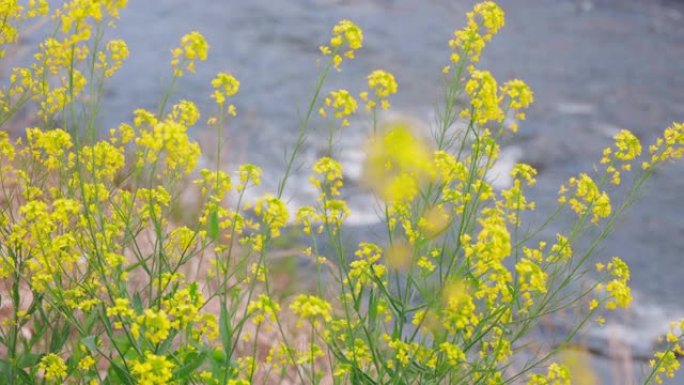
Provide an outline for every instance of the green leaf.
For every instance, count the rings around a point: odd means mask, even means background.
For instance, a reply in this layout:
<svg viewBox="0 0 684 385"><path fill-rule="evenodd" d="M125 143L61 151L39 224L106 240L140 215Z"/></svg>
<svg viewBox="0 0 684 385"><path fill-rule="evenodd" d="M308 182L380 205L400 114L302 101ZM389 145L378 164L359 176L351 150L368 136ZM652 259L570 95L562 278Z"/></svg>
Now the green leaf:
<svg viewBox="0 0 684 385"><path fill-rule="evenodd" d="M17 365L20 368L26 368L34 366L37 364L43 355L44 354L38 354L28 352L30 353L26 353L18 360Z"/></svg>
<svg viewBox="0 0 684 385"><path fill-rule="evenodd" d="M33 384L34 382L29 374L24 371L23 369L15 368L15 372L19 375L19 377L22 381L22 383L29 385L29 384Z"/></svg>
<svg viewBox="0 0 684 385"><path fill-rule="evenodd" d="M132 300L133 298L132 306L136 313L142 313L143 311L143 302L140 293L136 292L133 296Z"/></svg>
<svg viewBox="0 0 684 385"><path fill-rule="evenodd" d="M117 347L120 350L125 354L130 348L131 347L131 343L127 335L125 334L116 334L118 335L113 335L111 338L112 341Z"/></svg>
<svg viewBox="0 0 684 385"><path fill-rule="evenodd" d="M211 239L215 241L218 239L219 235L219 225L218 214L217 210L213 210L210 215L209 218L209 235Z"/></svg>
<svg viewBox="0 0 684 385"><path fill-rule="evenodd" d="M133 385L134 384L134 380L132 376L123 368L115 362L111 360L111 365L110 367L114 372L121 382L121 383L129 385Z"/></svg>
<svg viewBox="0 0 684 385"><path fill-rule="evenodd" d="M221 302L219 326L220 337L221 339L224 351L227 352L231 350L232 343L231 343L233 331L230 325L230 319L228 311L225 302Z"/></svg>
<svg viewBox="0 0 684 385"><path fill-rule="evenodd" d="M71 329L70 325L66 324L61 330L57 330L53 335L50 346L50 352L58 352L62 350L62 348L69 338L71 333Z"/></svg>
<svg viewBox="0 0 684 385"><path fill-rule="evenodd" d="M98 351L97 344L97 336L88 336L82 339L81 338L81 343L85 346L91 351L89 352L96 352Z"/></svg>
<svg viewBox="0 0 684 385"><path fill-rule="evenodd" d="M191 352L186 356L184 365L175 371L172 378L180 380L188 379L197 368L200 367L205 360L207 353L206 351L202 351L201 353L197 352Z"/></svg>

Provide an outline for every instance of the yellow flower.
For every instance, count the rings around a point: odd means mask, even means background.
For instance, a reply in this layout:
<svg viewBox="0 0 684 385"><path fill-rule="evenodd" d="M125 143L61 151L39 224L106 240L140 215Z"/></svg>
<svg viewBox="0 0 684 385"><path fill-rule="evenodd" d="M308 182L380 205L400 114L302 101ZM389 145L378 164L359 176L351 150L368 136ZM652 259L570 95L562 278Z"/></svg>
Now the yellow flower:
<svg viewBox="0 0 684 385"><path fill-rule="evenodd" d="M138 379L137 384L144 385L166 385L170 383L175 365L164 356L154 354L149 351L145 353L145 359L140 359L134 362L131 367L131 373Z"/></svg>
<svg viewBox="0 0 684 385"><path fill-rule="evenodd" d="M199 145L191 140L187 132L188 128L186 123L191 122L199 117L199 112L194 108L194 104L183 101L173 107L173 112L162 121L158 121L149 111L139 110L135 111L134 125L140 129L139 135L135 140L138 150L137 154L138 160L137 167L142 168L147 164L156 164L161 158L165 167L162 173L179 179L185 174L190 173L197 163L200 156L200 150Z"/></svg>
<svg viewBox="0 0 684 385"><path fill-rule="evenodd" d="M525 119L525 113L519 110L528 108L533 103L534 99L533 93L529 86L521 80L517 79L512 79L514 80L507 81L501 89L501 93L507 97L508 97L508 107L516 111L515 117L516 121L510 124L510 129L515 133L518 129L518 121L521 121Z"/></svg>
<svg viewBox="0 0 684 385"><path fill-rule="evenodd" d="M474 63L478 62L480 58L481 52L486 44L484 38L477 32L477 26L470 26L454 32L454 38L449 41L449 45L452 50L450 61L455 64L458 64L462 62L464 56L469 60ZM448 73L450 68L448 66L443 69L443 73Z"/></svg>
<svg viewBox="0 0 684 385"><path fill-rule="evenodd" d="M373 95L371 98L367 92L362 92L359 97L366 102L366 110L373 110L379 101L382 109L388 109L390 106L389 97L397 92L398 88L398 85L393 75L389 72L382 70L376 70L367 76L368 86Z"/></svg>
<svg viewBox="0 0 684 385"><path fill-rule="evenodd" d="M174 328L178 327L178 321L170 321L167 313L163 310L156 311L152 309L146 309L143 315L137 318L137 323L145 329L144 335L148 340L154 344L162 342L168 338L170 331Z"/></svg>
<svg viewBox="0 0 684 385"><path fill-rule="evenodd" d="M502 122L504 118L504 114L499 105L500 99L498 92L496 80L489 71L477 70L472 70L470 78L465 85L465 89L471 100L471 107L464 109L461 113L461 117L470 119L481 126L491 121Z"/></svg>
<svg viewBox="0 0 684 385"><path fill-rule="evenodd" d="M559 260L563 261L567 261L572 255L572 246L568 238L557 232L556 237L556 242L551 248L552 255L550 259L552 261Z"/></svg>
<svg viewBox="0 0 684 385"><path fill-rule="evenodd" d="M489 40L494 35L505 25L505 16L503 11L494 1L485 1L475 5L472 12L468 12L467 16L470 24L476 24L486 30L483 36L485 40Z"/></svg>
<svg viewBox="0 0 684 385"><path fill-rule="evenodd" d="M486 1L476 5L471 12L467 13L468 22L466 27L460 30L454 31L454 38L449 41L449 45L452 49L451 62L455 64L461 63L464 57L474 63L479 61L481 53L487 42L495 34L505 25L505 16L503 11L498 5L491 1ZM443 70L444 74L449 72L448 66Z"/></svg>
<svg viewBox="0 0 684 385"><path fill-rule="evenodd" d="M254 208L255 214L262 219L263 223L266 224L270 231L270 235L274 238L280 236L280 229L284 227L289 219L289 213L286 204L278 198L270 194L266 194L255 203Z"/></svg>
<svg viewBox="0 0 684 385"><path fill-rule="evenodd" d="M680 368L680 363L677 357L673 351L667 351L663 352L656 352L653 356L656 358L649 361L649 367L654 368L657 366L655 373L655 379L656 383L661 384L663 383L662 377L663 375L668 378L674 378L675 374Z"/></svg>
<svg viewBox="0 0 684 385"><path fill-rule="evenodd" d="M247 307L247 311L253 318L254 323L258 325L262 323L267 319L271 321L275 320L276 315L280 310L280 305L265 294L260 294L258 299L250 302Z"/></svg>
<svg viewBox="0 0 684 385"><path fill-rule="evenodd" d="M407 124L402 122L389 125L383 130L384 132L370 141L365 164L363 181L368 185L383 199L391 203L406 202L410 201L417 195L419 182L424 182L432 178L435 172L432 160L432 155L427 144L414 135Z"/></svg>
<svg viewBox="0 0 684 385"><path fill-rule="evenodd" d="M438 311L443 328L452 333L456 333L464 330L466 335L470 335L472 327L478 324L479 318L476 312L476 306L473 297L469 292L468 287L462 282L455 281L446 284L443 289L442 294L442 305Z"/></svg>
<svg viewBox="0 0 684 385"><path fill-rule="evenodd" d="M224 106L226 98L233 96L238 93L240 87L240 83L233 75L221 72L223 73L218 73L211 83L214 88L214 91L211 96L220 107ZM236 111L234 105L230 104L227 111L229 115L236 116Z"/></svg>
<svg viewBox="0 0 684 385"><path fill-rule="evenodd" d="M447 342L444 342L439 345L439 349L445 356L447 361L450 366L456 366L466 360L466 355L458 345Z"/></svg>
<svg viewBox="0 0 684 385"><path fill-rule="evenodd" d="M79 361L78 366L79 369L85 371L89 370L93 368L94 368L96 362L95 361L92 356L86 355Z"/></svg>
<svg viewBox="0 0 684 385"><path fill-rule="evenodd" d="M98 180L105 179L111 181L116 175L125 165L125 161L124 148L115 146L106 141L101 141L92 146L83 146L78 154L79 164Z"/></svg>
<svg viewBox="0 0 684 385"><path fill-rule="evenodd" d="M584 173L580 173L579 178L575 177L570 178L568 182L569 187L574 188L575 192L573 196L569 197L567 195L568 189L565 185L561 186L560 193L559 202L563 204L568 203L571 209L581 217L589 213L593 214L591 220L595 225L600 219L608 217L612 213L610 198L607 193L600 190L591 177Z"/></svg>
<svg viewBox="0 0 684 385"><path fill-rule="evenodd" d="M171 65L174 71L174 76L179 77L183 75L183 69L187 70L193 74L195 71L195 62L199 60L203 61L207 59L207 55L209 48L209 46L202 34L196 31L195 31L185 35L181 38L181 46L172 50L172 58Z"/></svg>
<svg viewBox="0 0 684 385"><path fill-rule="evenodd" d="M311 322L315 325L319 325L321 319L322 320L328 322L332 321L331 311L332 313L332 306L326 301L316 296L301 294L295 298L294 302L290 305L290 309L298 316Z"/></svg>
<svg viewBox="0 0 684 385"><path fill-rule="evenodd" d="M243 192L250 182L253 186L258 186L261 182L262 170L258 166L251 164L242 164L239 168L239 173L240 183L237 188L238 192Z"/></svg>
<svg viewBox="0 0 684 385"><path fill-rule="evenodd" d="M57 129L46 131L36 128L28 128L26 131L28 145L27 149L31 154L34 159L42 163L49 171L57 168L63 163L65 153L73 146L71 137L68 133L61 129Z"/></svg>
<svg viewBox="0 0 684 385"><path fill-rule="evenodd" d="M627 130L623 130L622 130L614 136L615 145L617 149L614 155L616 159L626 161L633 160L640 155L642 150L640 141L634 134Z"/></svg>
<svg viewBox="0 0 684 385"><path fill-rule="evenodd" d="M557 363L553 363L549 366L548 371L546 376L538 374L531 374L529 378L527 385L571 385L570 374L569 370L564 366L558 365Z"/></svg>
<svg viewBox="0 0 684 385"><path fill-rule="evenodd" d="M518 273L518 283L524 299L524 307L527 308L531 307L533 303L532 294L535 293L545 294L547 292L546 283L548 275L538 264L524 257L521 261L516 264L515 268Z"/></svg>
<svg viewBox="0 0 684 385"><path fill-rule="evenodd" d="M107 316L112 317L133 317L135 313L130 304L129 300L125 298L116 298L114 301L114 306L107 308L106 312Z"/></svg>
<svg viewBox="0 0 684 385"><path fill-rule="evenodd" d="M343 177L342 166L335 160L329 157L320 158L314 165L312 170L321 177L317 178L311 177L311 182L317 190L321 191L321 198L340 196L340 189L343 185Z"/></svg>
<svg viewBox="0 0 684 385"><path fill-rule="evenodd" d="M54 353L50 353L42 357L38 366L39 370L44 370L44 378L48 381L53 381L55 382L63 380L67 374L67 367L63 359Z"/></svg>
<svg viewBox="0 0 684 385"><path fill-rule="evenodd" d="M356 292L360 292L364 286L369 285L376 286L375 279L382 279L386 273L386 269L385 265L378 263L382 257L383 249L372 243L361 242L355 252L356 260L350 262L350 269L348 275Z"/></svg>
<svg viewBox="0 0 684 385"><path fill-rule="evenodd" d="M114 73L120 69L124 61L128 58L129 54L128 46L124 40L110 40L105 46L105 51L100 51L97 55L98 59L96 64L96 68L102 69L104 77L111 77Z"/></svg>
<svg viewBox="0 0 684 385"><path fill-rule="evenodd" d="M178 322L178 328L184 328L200 318L200 308L204 305L205 299L198 287L198 282L192 282L185 288L177 290L171 297L162 301L162 305L166 312Z"/></svg>
<svg viewBox="0 0 684 385"><path fill-rule="evenodd" d="M353 96L345 89L340 89L336 91L331 91L324 101L326 107L332 112L335 119L340 119L342 128L349 125L347 117L355 113L357 109L357 103ZM327 117L327 113L325 108L321 108L319 112L322 117Z"/></svg>
<svg viewBox="0 0 684 385"><path fill-rule="evenodd" d="M320 49L324 55L332 55L333 65L335 69L340 70L340 66L343 61L343 57L350 59L355 58L355 51L361 48L363 44L363 33L362 29L352 22L348 20L342 20L332 28L332 36L328 46L321 46Z"/></svg>
<svg viewBox="0 0 684 385"><path fill-rule="evenodd" d="M199 110L196 105L192 102L187 100L182 100L176 104L172 107L171 118L187 127L193 126L200 118L200 114Z"/></svg>

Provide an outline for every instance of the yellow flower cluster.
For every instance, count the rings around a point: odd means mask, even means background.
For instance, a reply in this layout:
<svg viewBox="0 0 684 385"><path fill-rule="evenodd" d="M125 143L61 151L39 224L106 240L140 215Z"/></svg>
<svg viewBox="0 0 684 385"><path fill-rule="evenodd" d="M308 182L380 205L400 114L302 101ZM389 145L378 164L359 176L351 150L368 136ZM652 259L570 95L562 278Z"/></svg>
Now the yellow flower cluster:
<svg viewBox="0 0 684 385"><path fill-rule="evenodd" d="M462 333L466 336L471 336L480 320L480 316L477 312L477 308L475 303L475 299L469 290L467 284L460 282L451 282L444 286L442 294L442 300L441 307L437 309L438 318L442 327L450 333L455 334Z"/></svg>
<svg viewBox="0 0 684 385"><path fill-rule="evenodd" d="M211 98L214 99L219 107L223 107L227 98L233 96L238 93L240 87L240 83L233 75L225 73L218 73L211 83L214 88ZM237 114L234 104L227 105L227 114L234 116Z"/></svg>
<svg viewBox="0 0 684 385"><path fill-rule="evenodd" d="M628 284L630 277L630 273L629 266L618 257L613 257L610 263L606 265L599 263L595 266L600 273L605 269L614 278L604 285L599 283L595 288L599 292L606 291L609 297L605 305L607 309L612 310L618 307L624 308L628 308L631 304L632 299L631 290Z"/></svg>
<svg viewBox="0 0 684 385"><path fill-rule="evenodd" d="M663 375L668 378L675 378L675 373L679 370L681 365L678 358L674 351L667 351L665 352L656 352L654 355L655 359L649 360L649 366L656 371L655 378L656 383L661 384L663 383ZM659 365L656 368L656 363Z"/></svg>
<svg viewBox="0 0 684 385"><path fill-rule="evenodd" d="M112 317L133 317L135 313L133 309L130 306L130 301L126 298L116 298L114 301L114 305L107 308L106 312L107 316Z"/></svg>
<svg viewBox="0 0 684 385"><path fill-rule="evenodd" d="M419 183L423 182L432 178L434 174L434 168L432 162L432 155L427 145L412 133L408 125L402 122L388 125L381 134L370 141L364 168L364 180L384 201L396 203L410 201L416 196Z"/></svg>
<svg viewBox="0 0 684 385"><path fill-rule="evenodd" d="M668 161L679 159L684 157L684 123L674 123L664 131L663 135L656 140L655 144L649 146L649 152L651 157L649 161L643 162L642 167L645 170L649 170L661 163Z"/></svg>
<svg viewBox="0 0 684 385"><path fill-rule="evenodd" d="M506 82L501 88L501 94L506 96L508 98L507 107L515 111L516 111L515 116L516 122L514 122L510 125L510 129L515 133L518 129L519 121L525 120L526 114L520 110L527 109L534 101L533 92L527 84L521 80L517 79L513 79Z"/></svg>
<svg viewBox="0 0 684 385"><path fill-rule="evenodd" d="M565 367L556 363L551 363L553 364L549 365L548 371L546 376L538 374L531 374L527 383L527 385L571 385L570 371Z"/></svg>
<svg viewBox="0 0 684 385"><path fill-rule="evenodd" d="M326 301L317 296L301 294L300 293L290 305L290 309L302 320L307 320L315 326L321 326L321 321L330 322L332 319L332 306Z"/></svg>
<svg viewBox="0 0 684 385"><path fill-rule="evenodd" d="M510 176L514 178L512 186L508 189L502 190L501 194L504 199L503 208L508 210L508 220L515 225L520 225L520 213L525 210L534 210L535 206L535 202L528 202L523 192L522 185L522 181L525 181L527 186L532 186L536 183L535 176L538 172L532 166L525 164L516 164L511 171Z"/></svg>
<svg viewBox="0 0 684 385"><path fill-rule="evenodd" d="M343 185L343 177L342 166L335 160L329 157L323 157L316 162L313 168L315 175L310 178L311 183L319 192L319 202L322 204L318 207L304 206L299 209L296 214L296 223L303 225L303 229L306 234L312 234L312 225L319 224L316 232L321 233L327 228L335 234L342 225L344 221L350 214L346 201L337 198Z"/></svg>
<svg viewBox="0 0 684 385"><path fill-rule="evenodd" d="M254 211L257 216L261 218L262 222L269 228L270 236L274 238L280 236L280 230L286 225L289 218L289 213L286 204L278 198L269 194L267 194L259 199L258 199L254 206Z"/></svg>
<svg viewBox="0 0 684 385"><path fill-rule="evenodd" d="M648 361L652 371L653 377L657 384L663 384L663 377L670 378L674 378L676 373L681 367L679 359L684 352L683 342L684 336L684 319L677 322L672 321L669 326L670 329L666 335L663 342L667 344L665 349L655 352L652 359Z"/></svg>
<svg viewBox="0 0 684 385"><path fill-rule="evenodd" d="M139 133L134 142L138 147L136 156L138 160L137 167L143 168L147 165L164 166L157 169L169 176L178 178L191 172L197 163L200 155L199 145L191 140L187 132L188 127L194 124L199 116L196 107L190 102L180 102L174 109L175 113L169 114L164 120L158 120L151 112L140 109L135 111L134 124ZM164 162L159 165L159 159Z"/></svg>
<svg viewBox="0 0 684 385"><path fill-rule="evenodd" d="M110 40L105 47L105 51L98 52L98 60L95 68L102 69L104 77L110 77L121 68L122 64L129 56L129 52L127 44L122 40Z"/></svg>
<svg viewBox="0 0 684 385"><path fill-rule="evenodd" d="M48 131L44 131L38 128L27 128L26 135L28 145L25 151L29 151L33 159L49 170L53 170L63 166L65 163L65 154L73 145L71 137L68 133L61 129L56 129Z"/></svg>
<svg viewBox="0 0 684 385"><path fill-rule="evenodd" d="M521 261L516 264L515 268L518 275L518 281L524 302L523 307L526 308L530 308L533 304L532 293L546 294L547 290L546 283L549 275L543 270L541 266L534 261L524 257Z"/></svg>
<svg viewBox="0 0 684 385"><path fill-rule="evenodd" d="M350 268L348 276L355 293L359 294L365 288L377 286L375 280L383 280L386 272L386 267L383 263L378 263L382 257L383 251L380 247L374 244L362 242L359 245L355 253L357 259L349 263Z"/></svg>
<svg viewBox="0 0 684 385"><path fill-rule="evenodd" d="M201 33L195 31L182 36L180 46L172 50L172 57L171 64L175 78L183 76L185 70L194 73L195 71L195 64L197 60L204 61L207 59L209 45Z"/></svg>
<svg viewBox="0 0 684 385"><path fill-rule="evenodd" d="M387 343L389 348L394 354L394 359L387 362L387 365L391 368L405 368L412 363L430 368L435 370L438 358L432 350L427 348L421 344L414 342L407 343L399 339L393 339L388 335L384 334L383 338Z"/></svg>
<svg viewBox="0 0 684 385"><path fill-rule="evenodd" d="M230 176L226 173L222 171L216 171L208 169L201 169L199 172L201 176L201 179L195 180L194 183L200 186L200 192L202 196L207 196L209 193L214 201L221 202L226 194L232 189L232 181Z"/></svg>
<svg viewBox="0 0 684 385"><path fill-rule="evenodd" d="M132 334L138 338L139 334L139 328L142 327L144 331L144 337L154 344L158 344L166 340L169 336L170 330L179 328L179 321L170 321L168 314L163 310L156 311L152 309L146 309L142 315L138 317L133 327Z"/></svg>
<svg viewBox="0 0 684 385"><path fill-rule="evenodd" d="M345 358L346 362L338 362L336 367L334 369L333 375L338 378L346 375L350 373L354 366L364 366L371 362L373 357L366 342L359 338L355 339L352 347L345 349L342 352Z"/></svg>
<svg viewBox="0 0 684 385"><path fill-rule="evenodd" d="M641 154L642 148L639 139L631 132L623 129L614 136L614 148L608 147L603 150L603 154L600 163L606 165L606 173L611 176L611 183L618 185L621 183L621 172L628 172L632 170L632 166L631 162L637 158Z"/></svg>
<svg viewBox="0 0 684 385"><path fill-rule="evenodd" d="M320 178L311 177L310 180L314 187L321 192L321 199L335 197L340 195L340 190L343 185L343 175L342 166L335 160L329 157L322 157L313 165L313 170Z"/></svg>
<svg viewBox="0 0 684 385"><path fill-rule="evenodd" d="M369 93L364 91L360 94L360 98L366 103L366 110L370 111L375 108L379 102L382 109L387 110L390 106L389 97L397 92L398 88L398 85L392 73L382 70L375 70L368 75L367 79L369 88L373 95L369 97Z"/></svg>
<svg viewBox="0 0 684 385"><path fill-rule="evenodd" d="M23 6L16 0L5 0L0 3L0 14L3 18L2 25L2 32L0 35L0 47L11 44L16 43L19 37L19 32L16 25L22 21L40 16L45 15L49 12L49 6L47 0L33 0L28 3L28 7ZM5 50L0 48L0 59L5 56Z"/></svg>
<svg viewBox="0 0 684 385"><path fill-rule="evenodd" d="M249 184L256 186L260 185L261 181L262 171L258 166L251 164L244 164L239 167L239 173L240 183L237 188L238 192L243 192Z"/></svg>
<svg viewBox="0 0 684 385"><path fill-rule="evenodd" d="M332 28L332 35L329 44L320 47L321 52L325 55L332 55L332 62L335 69L340 71L340 66L344 58L353 59L356 51L362 47L363 43L363 32L361 28L354 23L348 20L342 20Z"/></svg>
<svg viewBox="0 0 684 385"><path fill-rule="evenodd" d="M67 373L67 367L63 359L54 353L50 353L42 357L38 366L39 370L44 370L44 379L50 382L56 383L62 380L66 377Z"/></svg>
<svg viewBox="0 0 684 385"><path fill-rule="evenodd" d="M162 306L171 318L172 316L178 328L185 328L186 326L201 322L200 310L205 303L205 299L199 288L198 282L192 282L186 287L178 290L169 297L162 301Z"/></svg>
<svg viewBox="0 0 684 385"><path fill-rule="evenodd" d="M334 118L341 120L341 126L345 127L349 125L348 117L356 112L357 108L357 103L353 96L345 89L340 89L336 91L331 91L324 101L325 105L332 113ZM327 117L328 113L325 108L319 108L319 113L323 118Z"/></svg>
<svg viewBox="0 0 684 385"><path fill-rule="evenodd" d="M504 118L504 114L500 107L500 98L498 94L498 88L496 80L489 71L473 70L470 78L466 84L465 90L471 99L469 108L462 110L461 115L462 118L470 119L479 125L483 125L491 121L502 122Z"/></svg>
<svg viewBox="0 0 684 385"><path fill-rule="evenodd" d="M505 24L505 16L503 10L495 3L491 1L486 1L476 5L472 11L467 13L468 22L465 28L454 32L454 38L448 42L452 50L451 61L455 64L459 64L464 56L473 63L478 62L480 57L481 52L485 45Z"/></svg>
<svg viewBox="0 0 684 385"><path fill-rule="evenodd" d="M105 180L112 181L119 171L123 169L125 165L125 159L124 148L117 146L105 141L101 141L92 146L84 146L80 149L78 162L83 167L93 176L93 181L98 182Z"/></svg>
<svg viewBox="0 0 684 385"><path fill-rule="evenodd" d="M612 213L610 198L606 191L601 191L591 177L585 173L581 173L578 177L571 177L568 182L569 188L575 190L573 195L569 197L567 195L569 189L563 184L559 191L559 203L564 204L568 203L574 212L581 217L590 214L592 215L592 223L596 224L603 218L607 218Z"/></svg>
<svg viewBox="0 0 684 385"><path fill-rule="evenodd" d="M280 310L280 305L268 296L264 294L259 294L258 299L250 302L247 307L247 311L252 317L254 323L258 325L262 323L267 320L270 321L274 321L277 314Z"/></svg>
<svg viewBox="0 0 684 385"><path fill-rule="evenodd" d="M165 385L169 384L173 376L173 370L176 365L169 361L165 356L153 354L154 353L147 351L143 359L134 362L131 368L131 372L137 379L137 384L152 385Z"/></svg>

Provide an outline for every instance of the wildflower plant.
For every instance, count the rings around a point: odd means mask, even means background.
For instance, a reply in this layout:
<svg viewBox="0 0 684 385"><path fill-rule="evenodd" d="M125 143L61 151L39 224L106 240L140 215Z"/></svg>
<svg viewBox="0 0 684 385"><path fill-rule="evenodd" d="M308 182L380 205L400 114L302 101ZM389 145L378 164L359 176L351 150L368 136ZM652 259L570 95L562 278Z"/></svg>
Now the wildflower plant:
<svg viewBox="0 0 684 385"><path fill-rule="evenodd" d="M366 116L349 89L325 91L325 80L363 47L363 31L348 19L337 24L328 43L321 47L324 62L276 191L251 200L245 192L261 183L261 168L247 163L232 172L221 168L222 130L238 112L231 100L239 96L240 81L228 73L219 73L211 82L215 107L205 122L217 130L216 166L197 170L201 149L187 131L201 121L201 110L190 100L173 101L177 78L191 74L208 55L209 45L199 32L189 32L171 52L170 80L157 111L134 110L132 120L105 132L95 125L103 87L129 56L125 41L107 39L106 26L115 23L126 0L70 1L50 11L46 1L29 1L27 6L14 1L0 2L3 33L0 37L0 60L19 37L23 21L49 14L57 28L38 46L32 64L14 68L0 86L0 123L5 127L23 110L40 117L17 139L0 130L0 379L10 384L214 384L291 383L314 384L569 384L576 372L549 349L529 356L528 339L543 318L587 302L566 340L570 340L591 318L601 323L603 311L630 307L629 268L619 257L605 258L599 248L622 213L632 205L656 168L684 156L684 124L675 123L652 145L643 148L638 138L627 130L619 131L592 173L579 173L560 187L556 210L538 227L524 222L535 204L524 195L536 183L536 169L523 163L512 168L512 186L497 192L488 175L499 154L499 140L515 133L534 97L526 83L515 78L500 85L490 72L476 67L483 49L504 25L504 11L491 1L484 1L467 14L467 24L447 43L452 52L444 71L446 87L432 141L419 137L408 123L380 124L377 111L388 108L398 86L393 74L377 69L367 76L368 90L358 93L371 127L363 178L381 212L387 235L386 241L367 239L355 246L345 242L345 221L351 212L343 198L345 173L334 152L334 135L344 135L343 128ZM311 181L318 199L292 213L283 194L316 112L329 121L329 152L312 165ZM292 293L278 290L272 263L277 239L295 225L310 239L301 248L320 274L311 290ZM682 349L681 321L666 335L664 349L654 354L645 384L675 375ZM174 220L173 211L184 189L197 189L198 214L185 224ZM547 222L564 213L573 217L573 225L548 240L534 237ZM594 266L600 279L588 290L574 284ZM452 128L462 120L464 130ZM504 119L512 112L517 122Z"/></svg>

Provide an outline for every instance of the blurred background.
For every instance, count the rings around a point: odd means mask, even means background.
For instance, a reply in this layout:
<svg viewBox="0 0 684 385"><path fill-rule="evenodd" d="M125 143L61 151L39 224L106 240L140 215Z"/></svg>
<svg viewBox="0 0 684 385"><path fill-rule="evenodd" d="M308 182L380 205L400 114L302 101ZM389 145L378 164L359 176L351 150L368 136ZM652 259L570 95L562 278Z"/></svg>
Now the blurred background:
<svg viewBox="0 0 684 385"><path fill-rule="evenodd" d="M354 61L344 63L342 73L333 73L324 91L344 87L355 93L365 88L365 75L379 67L395 73L400 91L392 100L394 113L429 127L443 88L440 70L448 62L448 42L454 30L463 26L475 1L447 0L180 0L151 1L131 0L114 34L127 40L132 54L107 90L101 119L105 129L130 120L133 109L141 107L155 110L170 76L170 52L185 32L199 30L211 44L208 62L198 64L198 72L182 79L177 97L197 100L206 118L211 113L210 80L219 70L233 73L243 83L235 102L239 115L229 123L226 146L229 160L225 168L234 169L239 163L249 161L265 168L263 191L273 191L284 166L284 152L295 140L299 115L307 106L318 73L319 45L325 43L335 22L348 17L360 25L365 33L364 46ZM500 82L513 78L523 79L533 88L536 100L517 137L503 147L504 162L529 162L540 170L537 187L532 194L542 214L554 204L559 185L569 177L583 171L590 171L614 133L627 127L648 144L674 121L684 121L684 2L671 0L498 0L507 15L506 25L487 47L479 67L491 70ZM604 261L617 254L631 265L635 302L630 314L619 322L590 330L588 340L597 362L612 383L626 383L609 374L612 367L608 341L618 341L618 350L639 361L646 357L672 318L684 316L684 161L658 170L642 200L625 215L600 255ZM323 123L316 120L302 159L304 167L295 174L286 195L293 207L313 194L307 187L308 167L323 147ZM363 155L357 151L366 134L366 120L362 114L344 133L342 157L353 180ZM364 207L360 200L351 204L355 214L349 228L373 226L376 217L372 207ZM193 133L208 144L216 133L197 128ZM553 236L556 228L550 227L546 236Z"/></svg>

